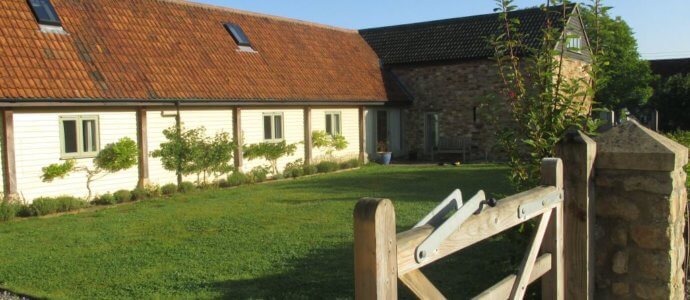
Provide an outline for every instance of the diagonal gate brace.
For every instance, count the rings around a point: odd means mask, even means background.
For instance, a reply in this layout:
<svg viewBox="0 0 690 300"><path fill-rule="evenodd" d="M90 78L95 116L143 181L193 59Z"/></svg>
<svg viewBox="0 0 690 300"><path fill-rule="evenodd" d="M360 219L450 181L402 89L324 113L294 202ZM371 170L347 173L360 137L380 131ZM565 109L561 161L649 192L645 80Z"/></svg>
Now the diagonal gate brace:
<svg viewBox="0 0 690 300"><path fill-rule="evenodd" d="M462 195L460 190L456 190L443 201L417 224L415 228L427 225L430 225L436 228L431 235L424 240L417 248L415 254L416 261L420 263L426 260L437 252L440 245L458 228L470 217L475 214L481 213L485 205L495 207L497 202L494 198L487 201L484 191L480 191L465 203L462 202ZM456 211L451 216L444 221L444 217L452 211Z"/></svg>

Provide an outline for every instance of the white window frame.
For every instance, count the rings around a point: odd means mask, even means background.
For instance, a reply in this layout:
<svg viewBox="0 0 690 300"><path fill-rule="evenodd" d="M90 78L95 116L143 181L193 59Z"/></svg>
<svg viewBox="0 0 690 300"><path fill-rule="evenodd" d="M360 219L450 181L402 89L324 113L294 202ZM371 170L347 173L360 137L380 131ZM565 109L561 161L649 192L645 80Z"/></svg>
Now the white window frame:
<svg viewBox="0 0 690 300"><path fill-rule="evenodd" d="M582 51L582 37L580 34L573 32L568 32L566 38L566 46L567 50L572 52L581 53Z"/></svg>
<svg viewBox="0 0 690 300"><path fill-rule="evenodd" d="M342 135L342 113L339 111L333 111L329 112L325 112L325 124L324 122L325 131L332 136L338 135ZM328 132L328 129L326 125L328 120L330 118L332 130L334 132ZM338 122L335 122L335 115L339 116L338 117ZM336 125L337 123L337 126L333 126Z"/></svg>
<svg viewBox="0 0 690 300"><path fill-rule="evenodd" d="M98 115L70 115L68 116L59 116L59 127L60 149L60 159L94 158L100 150L100 121ZM76 123L77 134L76 138L77 142L77 152L71 153L66 153L66 148L64 126L64 121L75 121ZM84 151L83 129L83 121L95 121L95 140L91 142L95 144L96 151Z"/></svg>
<svg viewBox="0 0 690 300"><path fill-rule="evenodd" d="M285 140L285 120L284 113L280 112L272 112L268 113L263 113L261 121L263 130L262 133L265 142L281 142ZM281 132L282 136L279 138L275 138L276 134L275 117L278 116L281 118ZM270 121L271 138L266 138L265 134L266 130L265 125L266 125L264 121L266 117L270 117L271 123Z"/></svg>

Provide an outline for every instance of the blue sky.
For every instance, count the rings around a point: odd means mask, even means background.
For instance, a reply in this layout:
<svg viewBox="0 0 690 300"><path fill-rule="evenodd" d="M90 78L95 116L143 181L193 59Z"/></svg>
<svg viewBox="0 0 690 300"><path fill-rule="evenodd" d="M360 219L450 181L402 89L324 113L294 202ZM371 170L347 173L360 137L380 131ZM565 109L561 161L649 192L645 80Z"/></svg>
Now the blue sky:
<svg viewBox="0 0 690 300"><path fill-rule="evenodd" d="M358 29L455 17L487 13L491 13L494 6L494 0L349 0L345 1L309 0L191 0L196 2L200 2L287 17L352 29ZM690 27L690 18L685 14L690 3L686 0L667 0L661 1L639 0L604 0L605 4L614 7L612 14L622 16L633 28L638 40L640 53L646 58L659 58L690 57L690 36L687 32ZM533 0L515 0L519 7L534 6L544 2Z"/></svg>

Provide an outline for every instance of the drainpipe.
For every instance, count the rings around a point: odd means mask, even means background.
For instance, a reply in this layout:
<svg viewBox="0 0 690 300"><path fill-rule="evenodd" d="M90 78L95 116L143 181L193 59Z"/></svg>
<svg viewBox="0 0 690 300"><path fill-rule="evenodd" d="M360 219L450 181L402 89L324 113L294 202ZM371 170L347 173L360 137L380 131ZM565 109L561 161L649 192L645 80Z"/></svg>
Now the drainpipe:
<svg viewBox="0 0 690 300"><path fill-rule="evenodd" d="M180 106L180 101L176 101L175 103L176 111L176 115L175 119L176 123L176 132L178 140L178 143L182 138L182 127L181 123ZM178 189L182 182L182 164L180 156L180 153L178 153L177 162L176 172Z"/></svg>

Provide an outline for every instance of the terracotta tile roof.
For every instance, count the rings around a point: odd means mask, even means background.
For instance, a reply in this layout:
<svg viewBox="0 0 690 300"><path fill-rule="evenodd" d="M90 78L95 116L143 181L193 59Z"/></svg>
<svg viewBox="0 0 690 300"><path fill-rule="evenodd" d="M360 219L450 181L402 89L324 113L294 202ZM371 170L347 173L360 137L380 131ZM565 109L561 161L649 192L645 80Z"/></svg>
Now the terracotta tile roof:
<svg viewBox="0 0 690 300"><path fill-rule="evenodd" d="M401 64L483 58L493 57L494 51L487 42L487 37L502 33L498 13L465 17L368 29L361 30L360 33L378 54L384 64ZM554 24L558 24L563 15L562 7L553 7L547 13L540 8L518 10L511 13L509 17L521 20L520 31L526 35L525 42L534 49L540 45L543 35L543 30L548 19ZM567 11L572 11L576 6L570 6Z"/></svg>
<svg viewBox="0 0 690 300"><path fill-rule="evenodd" d="M386 101L388 97L377 56L357 32L304 22L173 0L51 0L69 35L41 33L26 0L1 0L0 5L0 99L118 99L149 100L157 99L258 100L361 101ZM236 44L223 26L228 21L243 27L257 53L238 52Z"/></svg>

